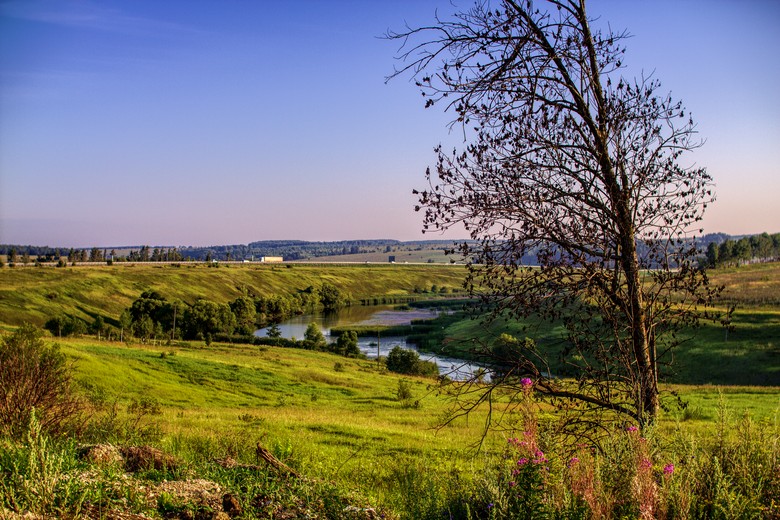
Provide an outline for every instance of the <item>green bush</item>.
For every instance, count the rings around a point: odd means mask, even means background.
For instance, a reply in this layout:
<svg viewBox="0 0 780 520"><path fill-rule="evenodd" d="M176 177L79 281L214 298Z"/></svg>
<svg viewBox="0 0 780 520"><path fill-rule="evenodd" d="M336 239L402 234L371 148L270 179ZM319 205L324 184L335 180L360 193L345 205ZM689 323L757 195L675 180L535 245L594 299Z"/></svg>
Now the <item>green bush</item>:
<svg viewBox="0 0 780 520"><path fill-rule="evenodd" d="M386 360L386 366L390 371L402 374L413 375L434 376L438 375L438 366L433 362L421 360L417 352L396 346L390 352Z"/></svg>
<svg viewBox="0 0 780 520"><path fill-rule="evenodd" d="M71 392L71 369L57 345L47 345L42 338L41 330L29 324L24 324L13 333L0 338L0 429L3 433L12 437L18 437L25 432L35 409L42 429L50 433L61 433L78 415L82 408L81 403Z"/></svg>
<svg viewBox="0 0 780 520"><path fill-rule="evenodd" d="M88 328L86 323L81 319L64 315L60 315L49 319L44 326L52 335L59 337L78 336L86 333Z"/></svg>
<svg viewBox="0 0 780 520"><path fill-rule="evenodd" d="M413 396L411 389L411 384L407 379L402 379L398 381L398 386L397 390L396 395L397 400L402 401L410 400Z"/></svg>

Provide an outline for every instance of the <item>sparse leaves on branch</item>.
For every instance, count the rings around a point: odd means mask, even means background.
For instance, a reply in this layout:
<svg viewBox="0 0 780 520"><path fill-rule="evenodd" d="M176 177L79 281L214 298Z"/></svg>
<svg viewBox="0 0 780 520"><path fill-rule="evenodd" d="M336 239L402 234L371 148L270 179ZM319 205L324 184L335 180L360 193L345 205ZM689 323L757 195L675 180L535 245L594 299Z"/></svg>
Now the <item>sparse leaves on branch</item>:
<svg viewBox="0 0 780 520"><path fill-rule="evenodd" d="M438 232L462 226L473 240L461 242L459 252L470 261L468 286L496 316L526 317L532 315L565 324L569 337L564 359L575 379L551 378L540 361L519 356L513 369L504 370L494 384L513 386L522 377L533 377L537 392L576 405L579 416L610 411L643 425L652 421L659 410L659 368L675 342L673 331L696 322L715 293L704 274L691 263L697 253L690 239L706 206L713 200L710 177L703 168L692 167L684 154L699 146L695 124L682 104L661 91L660 82L650 77L629 78L622 76L627 33L592 27L583 2L572 0L479 2L469 9L426 26L387 35L402 42L398 74L413 74L429 106L441 106L454 113L452 124L461 126L466 140L462 149L436 148L437 164L426 172L428 187L417 192L425 231ZM539 267L523 266L523 256L535 253Z"/></svg>

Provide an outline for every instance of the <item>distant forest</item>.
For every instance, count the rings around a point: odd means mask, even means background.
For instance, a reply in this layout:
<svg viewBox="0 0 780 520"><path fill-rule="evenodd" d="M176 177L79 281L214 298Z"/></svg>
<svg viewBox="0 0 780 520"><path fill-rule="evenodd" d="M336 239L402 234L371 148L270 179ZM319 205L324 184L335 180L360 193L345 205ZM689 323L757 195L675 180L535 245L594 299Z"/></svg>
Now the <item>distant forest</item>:
<svg viewBox="0 0 780 520"><path fill-rule="evenodd" d="M258 261L263 257L282 257L286 261L315 259L319 257L373 253L392 253L398 251L445 249L452 249L455 243L449 240L409 241L388 240L359 240L324 242L314 242L295 240L258 241L247 244L202 247L142 246L75 248L55 248L43 246L0 244L0 255L4 255L8 264L44 262L72 263L77 262L130 262L229 261ZM738 236L716 233L705 235L697 240L702 265L714 267L780 260L780 233ZM523 263L530 265L536 264L536 257L531 254L523 258Z"/></svg>
<svg viewBox="0 0 780 520"><path fill-rule="evenodd" d="M398 250L446 249L453 247L453 242L446 240L418 241L405 242L387 239L385 240L359 240L324 242L314 242L295 240L260 241L247 244L212 246L207 247L137 246L78 248L54 248L46 246L16 245L0 245L0 255L6 255L9 262L23 262L23 258L26 254L29 261L54 262L67 258L67 262L138 261L256 261L264 257L283 257L285 261L313 259L318 257L382 252L389 253Z"/></svg>

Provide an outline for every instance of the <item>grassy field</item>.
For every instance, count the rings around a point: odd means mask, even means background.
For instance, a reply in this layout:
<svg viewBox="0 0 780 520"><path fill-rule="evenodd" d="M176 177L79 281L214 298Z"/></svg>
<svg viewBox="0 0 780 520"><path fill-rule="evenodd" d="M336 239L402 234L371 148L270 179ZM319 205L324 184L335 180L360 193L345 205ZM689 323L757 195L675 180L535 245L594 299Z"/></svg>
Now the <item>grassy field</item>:
<svg viewBox="0 0 780 520"><path fill-rule="evenodd" d="M152 396L166 411L165 426L174 430L187 430L194 426L211 430L235 429L259 438L271 436L275 442L294 434L301 449L308 445L314 452L334 450L328 458L341 461L351 450L360 447L363 457L394 456L401 452L417 453L430 444L436 432L432 430L444 414L446 399L436 395L435 381L411 377L401 378L378 367L375 361L349 359L331 354L284 348L213 344L209 347L192 346L154 347L137 344L130 345L73 339L60 341L65 352L76 361L78 380L85 393L102 401L119 399L126 402ZM438 433L447 449L479 432L478 420L470 427L461 422ZM398 382L403 379L410 381L413 397L409 403L396 400ZM332 421L335 417L349 418L343 421ZM352 431L338 435L340 428Z"/></svg>
<svg viewBox="0 0 780 520"><path fill-rule="evenodd" d="M274 347L180 342L161 346L103 341L87 337L57 339L63 351L74 363L76 388L91 405L88 438L119 444L149 442L187 462L190 476L220 478L237 489L247 487L236 475L209 469L213 458L228 457L251 463L258 443L308 477L358 494L360 503L371 503L402 518L446 518L446 511L458 518L490 518L491 505L506 497L501 490L506 481L495 472L504 462L507 437L521 435L525 417L515 411L507 417L510 430L493 432L483 438L487 407L442 427L454 401L450 391L433 380L391 374L372 361L349 359L326 353ZM650 437L659 485L671 505L676 492L661 470L667 462L677 463L683 482L720 474L723 482L707 482L706 487L728 491L726 498L701 498L703 510L722 501L725 518L742 517L733 511L759 511L752 501L767 501L763 489L775 490L771 476L741 480L740 467L755 474L780 463L777 432L780 421L780 310L773 299L780 288L780 265L766 265L713 272L714 281L726 284L729 301L738 305L734 331L726 338L722 327L705 326L679 350L676 373L664 388L669 406ZM96 314L116 316L145 289L156 289L167 296L188 301L201 296L220 301L232 300L246 290L258 294L288 293L327 280L355 297L410 294L415 287L458 286L464 271L456 266L311 266L235 266L215 268L200 266L136 266L0 269L0 324L14 325L26 320L39 324L63 309L85 319ZM506 332L555 342L562 330L507 322L486 330L473 321L461 321L445 331L451 345ZM552 489L569 481L565 452L551 442L551 474L560 480L546 483ZM602 461L604 471L625 472L626 462L614 457L626 451L619 447ZM0 466L20 453L33 448L0 442ZM512 402L504 395L491 412L500 414ZM718 457L731 463L710 468L699 465ZM290 501L306 502L301 494L316 492L298 487ZM79 479L84 466L74 462L70 478ZM684 409L674 405L673 390L688 404ZM742 449L766 450L758 454L745 452L750 462L741 463ZM0 499L20 489L0 487ZM399 400L399 389L406 387L412 396ZM158 481L183 475L151 474ZM633 485L616 477L615 489Z"/></svg>
<svg viewBox="0 0 780 520"><path fill-rule="evenodd" d="M429 289L433 284L452 289L461 286L465 274L463 266L435 265L309 265L305 264L255 265L234 264L215 268L200 264L183 263L178 265L135 264L107 266L43 267L0 268L0 323L14 326L26 321L41 326L49 318L61 313L91 322L98 315L115 320L144 290L155 289L166 297L192 303L199 297L222 303L233 300L246 293L265 296L293 294L310 286L318 287L322 282L329 282L355 299L389 296L412 295L415 289Z"/></svg>
<svg viewBox="0 0 780 520"><path fill-rule="evenodd" d="M395 375L366 360L351 360L330 354L283 348L214 344L210 347L185 343L158 347L83 339L60 340L63 351L74 360L79 391L92 402L92 420L98 424L99 438L116 444L151 442L197 469L215 458L232 457L245 461L254 461L254 446L259 443L307 477L357 493L360 499L406 518L442 518L446 500L478 501L471 493L491 483L490 473L502 459L507 438L520 435L523 417L515 408L503 425L511 427L482 437L487 408L441 427L453 402L447 391L442 391L433 380ZM677 391L689 404L684 410L671 406L654 430L654 457L661 461L682 458L680 443L702 443L719 428L728 430L730 439L741 431L737 425L747 416L761 429L780 420L780 394L776 387L677 385L665 387L665 391ZM398 400L399 385L408 383L413 397ZM511 403L506 397L493 406L496 415Z"/></svg>

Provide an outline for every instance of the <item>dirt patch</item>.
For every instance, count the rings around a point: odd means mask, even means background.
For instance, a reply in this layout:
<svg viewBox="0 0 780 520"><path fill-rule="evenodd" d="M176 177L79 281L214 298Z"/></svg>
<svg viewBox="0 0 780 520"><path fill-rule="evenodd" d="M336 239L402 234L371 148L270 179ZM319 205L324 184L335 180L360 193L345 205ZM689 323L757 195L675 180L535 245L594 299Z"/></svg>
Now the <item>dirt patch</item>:
<svg viewBox="0 0 780 520"><path fill-rule="evenodd" d="M174 470L178 468L179 464L175 458L167 454L156 448L149 446L132 446L119 448L119 450L124 460L125 469L130 472L135 472L148 469L163 470Z"/></svg>

